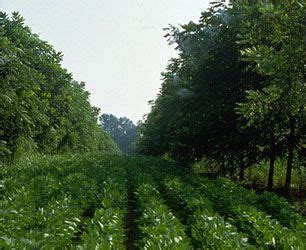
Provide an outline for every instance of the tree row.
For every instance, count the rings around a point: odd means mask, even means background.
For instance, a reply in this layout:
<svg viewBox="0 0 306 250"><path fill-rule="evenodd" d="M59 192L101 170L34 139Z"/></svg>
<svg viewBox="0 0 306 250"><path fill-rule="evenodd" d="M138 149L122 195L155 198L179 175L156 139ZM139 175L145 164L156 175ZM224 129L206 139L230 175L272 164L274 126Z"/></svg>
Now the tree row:
<svg viewBox="0 0 306 250"><path fill-rule="evenodd" d="M62 54L58 52L48 43L43 41L24 24L24 19L17 13L13 13L11 19L4 13L0 11L0 161L9 161L34 152L47 153L56 153L76 151L90 151L94 150L117 151L115 144L97 124L97 117L99 109L90 105L89 94L85 89L85 84L75 81L70 73L61 66Z"/></svg>
<svg viewBox="0 0 306 250"><path fill-rule="evenodd" d="M228 7L221 4L214 4L206 11L202 13L198 23L191 22L179 27L169 26L166 37L171 45L175 45L179 56L171 59L163 75L163 83L156 100L151 102L152 107L144 122L140 125L137 149L140 153L156 155L167 155L186 166L204 158L218 162L224 172L238 175L243 179L245 169L261 161L270 161L268 187L272 189L275 159L282 157L286 163L285 189L290 188L292 167L301 167L305 161L305 136L306 132L305 113L306 94L304 77L305 53L304 33L305 29L304 21L305 6L303 2L295 0L276 3L268 1L252 3L234 3Z"/></svg>

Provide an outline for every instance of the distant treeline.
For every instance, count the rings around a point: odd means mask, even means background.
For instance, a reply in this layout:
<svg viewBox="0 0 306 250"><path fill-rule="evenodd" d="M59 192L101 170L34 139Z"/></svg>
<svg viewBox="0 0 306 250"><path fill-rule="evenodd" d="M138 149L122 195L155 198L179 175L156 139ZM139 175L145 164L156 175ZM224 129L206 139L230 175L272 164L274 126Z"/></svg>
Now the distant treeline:
<svg viewBox="0 0 306 250"><path fill-rule="evenodd" d="M92 107L89 102L89 94L84 88L85 84L76 82L68 71L61 67L62 54L55 51L51 45L43 41L24 24L24 19L17 13L13 13L11 19L4 13L0 11L0 160L12 160L24 155L28 155L34 152L45 153L75 152L96 150L116 152L118 149L111 139L97 124L98 108Z"/></svg>
<svg viewBox="0 0 306 250"><path fill-rule="evenodd" d="M101 126L114 141L118 146L122 153L130 155L135 153L135 144L137 133L137 128L131 120L126 117L121 117L117 118L117 117L111 114L102 114L99 118L100 124Z"/></svg>
<svg viewBox="0 0 306 250"><path fill-rule="evenodd" d="M279 157L285 158L287 163L285 187L288 191L290 186L292 167L302 167L305 162L305 138L306 132L305 115L306 92L304 75L305 71L305 5L303 1L292 1L250 1L253 4L241 3L249 1L236 1L229 8L216 3L208 10L202 13L199 23L191 22L178 28L170 26L166 36L170 44L174 44L179 54L178 58L172 58L163 75L163 84L157 98L152 104L152 109L141 126L137 146L139 153L158 155L168 155L185 166L204 158L217 161L223 170L233 174L238 173L243 180L245 169L267 159L270 163L268 186L272 188L275 159Z"/></svg>

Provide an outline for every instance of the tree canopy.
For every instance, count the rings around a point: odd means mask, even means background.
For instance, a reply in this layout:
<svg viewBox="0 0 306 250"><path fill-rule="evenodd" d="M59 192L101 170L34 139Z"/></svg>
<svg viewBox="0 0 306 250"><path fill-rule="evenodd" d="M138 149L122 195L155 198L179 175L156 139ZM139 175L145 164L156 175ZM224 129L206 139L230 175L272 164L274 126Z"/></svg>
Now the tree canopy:
<svg viewBox="0 0 306 250"><path fill-rule="evenodd" d="M13 159L31 152L52 153L99 150L110 151L118 151L112 140L98 127L97 120L99 109L90 105L89 94L85 89L85 84L75 81L67 70L61 67L62 54L58 52L48 43L43 41L24 24L24 20L19 13L13 13L11 19L4 13L0 11L0 131L0 158L5 159Z"/></svg>
<svg viewBox="0 0 306 250"><path fill-rule="evenodd" d="M115 116L111 114L102 114L99 118L100 124L101 126L108 134L114 141L118 146L121 151L125 154L133 154L135 150L135 144L137 132L137 128L131 120L125 117L122 117L118 118Z"/></svg>
<svg viewBox="0 0 306 250"><path fill-rule="evenodd" d="M305 96L304 68L305 62L304 23L305 5L299 1L290 1L274 2L266 1L251 3L236 1L229 7L216 3L202 14L198 23L191 22L179 27L169 26L166 37L171 45L175 45L179 56L172 59L163 74L163 85L145 121L141 124L137 145L138 152L146 154L159 155L168 154L185 167L204 158L218 161L223 168L232 171L239 167L241 180L243 179L244 169L263 159L270 159L270 177L273 177L273 166L275 158L280 156L287 157L287 166L286 187L289 188L291 171L295 158L302 157L302 153L305 148ZM269 179L270 186L274 179Z"/></svg>

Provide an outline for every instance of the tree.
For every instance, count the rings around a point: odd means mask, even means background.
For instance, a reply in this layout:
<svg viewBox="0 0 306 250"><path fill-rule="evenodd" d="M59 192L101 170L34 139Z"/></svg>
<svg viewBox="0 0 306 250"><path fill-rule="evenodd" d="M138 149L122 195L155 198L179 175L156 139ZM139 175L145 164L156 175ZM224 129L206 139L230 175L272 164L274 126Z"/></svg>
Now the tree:
<svg viewBox="0 0 306 250"><path fill-rule="evenodd" d="M247 64L239 60L240 50L237 44L237 35L239 30L238 17L233 9L221 8L221 3L211 7L208 11L203 13L198 24L191 22L178 28L170 27L166 36L171 44L175 44L179 54L178 59L173 59L164 74L164 81L162 88L146 120L142 126L142 136L138 141L139 152L158 154L168 153L177 161L186 166L195 161L200 160L203 156L217 160L225 167L227 161L233 163L231 167L241 166L241 178L243 175L244 169L255 161L253 145L252 141L253 137L246 140L246 135L255 136L251 131L241 130L237 121L238 116L235 111L236 102L243 101L245 90L257 85L257 75L252 72L245 73L244 69Z"/></svg>
<svg viewBox="0 0 306 250"><path fill-rule="evenodd" d="M138 152L147 154L160 155L167 154L177 161L186 166L205 157L218 162L223 170L228 170L232 173L239 168L239 177L243 179L245 169L260 161L269 159L270 165L268 180L268 188L272 190L275 158L287 156L287 170L285 186L289 191L294 158L298 158L303 161L302 156L305 149L305 95L304 70L305 46L303 41L305 5L297 1L235 1L228 9L220 3L215 4L208 10L202 13L199 23L191 23L177 27L170 26L166 35L170 44L174 44L179 53L177 58L171 60L169 65L163 74L164 80L157 98L152 104L151 111L140 127L140 135L137 141Z"/></svg>
<svg viewBox="0 0 306 250"><path fill-rule="evenodd" d="M104 129L115 142L123 153L128 154L133 154L135 149L135 143L137 131L136 127L133 123L132 121L125 117L122 117L118 118L115 116L111 114L102 114L99 119L101 127Z"/></svg>
<svg viewBox="0 0 306 250"><path fill-rule="evenodd" d="M241 9L245 18L242 24L240 44L244 44L243 59L254 65L254 70L266 79L260 82L261 88L257 90L247 91L247 101L239 105L239 111L241 115L247 118L248 125L253 126L262 131L269 139L268 146L270 149L270 172L269 176L268 187L272 189L273 181L273 163L276 156L281 153L279 145L283 144L288 153L287 158L287 170L285 184L286 191L289 192L295 150L300 147L303 138L301 132L305 126L305 108L306 92L304 78L305 53L304 34L305 29L304 22L305 5L298 1L284 1L271 4L260 4L246 5Z"/></svg>
<svg viewBox="0 0 306 250"><path fill-rule="evenodd" d="M118 150L105 134L95 132L99 129L97 122L98 109L90 105L89 94L85 89L85 84L76 82L68 72L61 67L62 54L55 51L51 45L43 41L24 24L24 19L17 13L13 13L11 19L4 13L0 11L0 154L1 160L10 161L34 152L47 153L98 150L101 140L107 140L106 144L111 152Z"/></svg>

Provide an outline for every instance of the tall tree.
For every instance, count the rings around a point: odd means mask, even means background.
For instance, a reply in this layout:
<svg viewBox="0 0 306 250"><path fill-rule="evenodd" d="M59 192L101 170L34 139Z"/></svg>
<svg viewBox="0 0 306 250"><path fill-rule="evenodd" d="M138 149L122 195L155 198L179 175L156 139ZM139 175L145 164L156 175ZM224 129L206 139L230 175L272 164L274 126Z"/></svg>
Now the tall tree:
<svg viewBox="0 0 306 250"><path fill-rule="evenodd" d="M134 125L132 121L125 117L122 117L118 118L115 116L111 114L102 114L99 119L101 127L102 127L117 144L119 148L123 153L128 154L133 154L135 149L135 142L136 138L137 130L136 126Z"/></svg>
<svg viewBox="0 0 306 250"><path fill-rule="evenodd" d="M268 188L273 188L274 162L277 157L287 155L287 171L285 184L286 190L290 187L291 173L295 155L301 158L305 148L305 91L304 72L305 45L303 41L305 5L298 0L281 2L273 1L235 1L229 8L217 2L208 10L202 13L199 23L190 23L177 28L170 26L166 35L170 44L174 44L179 53L177 58L171 60L164 74L164 82L156 100L152 104L151 111L141 125L137 146L139 153L159 155L168 154L183 165L187 165L204 157L218 161L223 169L229 169L232 173L238 168L240 179L244 178L244 170L258 161L269 159L270 165L268 180Z"/></svg>
<svg viewBox="0 0 306 250"><path fill-rule="evenodd" d="M253 143L251 143L254 136L253 132L239 129L235 107L237 102L243 100L245 90L256 84L257 74L244 71L246 63L239 60L240 50L236 42L239 29L237 17L233 9L221 8L221 4L217 4L202 14L199 24L191 22L178 28L170 27L167 36L171 44L175 44L179 54L178 59L173 59L164 74L164 82L159 95L151 111L142 127L142 136L138 141L139 152L144 152L149 149L150 153L162 154L167 153L184 165L200 160L204 156L218 160L225 166L225 162L236 162L231 167L241 165L241 178L246 167L255 161ZM150 150L154 145L158 145L158 151ZM247 141L246 134L250 137Z"/></svg>
<svg viewBox="0 0 306 250"><path fill-rule="evenodd" d="M267 3L262 3L242 6L241 10L244 16L240 35L241 39L240 43L244 45L243 58L254 65L254 70L266 79L260 83L261 88L257 90L248 92L247 102L240 104L240 113L246 117L249 125L253 125L258 128L265 131L265 135L269 138L268 147L270 147L270 171L268 185L271 188L273 184L273 163L276 155L280 152L276 144L282 144L287 150L287 168L285 184L286 191L289 191L291 180L291 175L295 152L301 145L303 139L302 131L305 126L305 111L306 89L304 78L305 52L305 44L304 39L305 27L304 23L305 9L305 5L299 1L281 1L283 2Z"/></svg>
<svg viewBox="0 0 306 250"><path fill-rule="evenodd" d="M24 19L17 13L13 13L11 19L4 13L0 11L0 154L1 160L15 159L24 155L28 155L32 152L51 153L73 151L85 151L102 149L117 150L115 144L99 129L97 121L98 109L90 105L89 94L85 89L84 83L79 83L73 80L71 74L61 67L62 54L55 51L51 45L43 41L24 24ZM106 141L103 147L101 140Z"/></svg>

